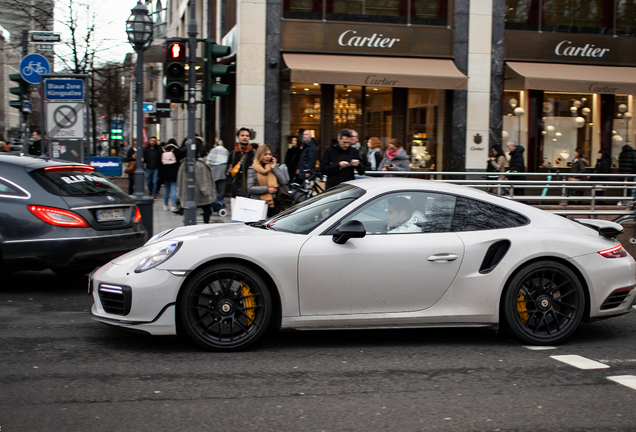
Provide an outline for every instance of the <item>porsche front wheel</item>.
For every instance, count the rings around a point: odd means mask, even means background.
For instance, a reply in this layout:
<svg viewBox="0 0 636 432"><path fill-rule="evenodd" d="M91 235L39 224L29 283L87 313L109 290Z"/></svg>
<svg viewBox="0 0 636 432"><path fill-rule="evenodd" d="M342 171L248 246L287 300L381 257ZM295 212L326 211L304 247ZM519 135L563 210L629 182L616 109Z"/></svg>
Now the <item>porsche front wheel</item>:
<svg viewBox="0 0 636 432"><path fill-rule="evenodd" d="M235 264L217 264L202 269L186 284L179 301L179 314L182 326L190 338L203 347L216 351L232 351L245 348L257 341L266 329L271 317L271 298L264 281L258 274L243 265Z"/></svg>
<svg viewBox="0 0 636 432"><path fill-rule="evenodd" d="M505 321L511 331L520 339L525 342L536 345L543 345L556 344L568 338L577 328L583 316L585 301L583 288L577 276L567 267L559 263L548 261L541 261L532 264L520 271L512 280L504 296L503 312Z"/></svg>

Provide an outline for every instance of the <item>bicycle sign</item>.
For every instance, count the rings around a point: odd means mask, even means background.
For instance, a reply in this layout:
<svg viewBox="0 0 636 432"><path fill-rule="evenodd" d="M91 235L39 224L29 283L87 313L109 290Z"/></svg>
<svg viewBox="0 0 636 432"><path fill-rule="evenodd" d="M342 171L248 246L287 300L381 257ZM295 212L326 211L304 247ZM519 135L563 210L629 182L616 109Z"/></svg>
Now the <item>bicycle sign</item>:
<svg viewBox="0 0 636 432"><path fill-rule="evenodd" d="M31 84L40 84L40 75L46 74L50 74L50 65L48 60L43 56L39 54L29 54L22 59L20 65L20 74L24 80Z"/></svg>

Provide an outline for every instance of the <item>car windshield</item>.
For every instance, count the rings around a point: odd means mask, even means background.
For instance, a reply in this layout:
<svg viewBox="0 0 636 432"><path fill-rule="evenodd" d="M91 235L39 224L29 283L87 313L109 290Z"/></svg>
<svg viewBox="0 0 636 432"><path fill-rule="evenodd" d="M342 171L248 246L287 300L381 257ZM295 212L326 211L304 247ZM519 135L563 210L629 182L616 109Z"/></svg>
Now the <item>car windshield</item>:
<svg viewBox="0 0 636 432"><path fill-rule="evenodd" d="M56 195L67 196L81 196L99 194L109 194L124 193L121 189L100 174L93 171L89 172L80 170L52 170L50 171L40 170L32 172L32 176L46 189L50 192Z"/></svg>
<svg viewBox="0 0 636 432"><path fill-rule="evenodd" d="M364 194L365 190L351 185L343 184L303 202L272 218L263 225L275 230L302 234L306 234L310 232L317 226L329 218L350 203Z"/></svg>

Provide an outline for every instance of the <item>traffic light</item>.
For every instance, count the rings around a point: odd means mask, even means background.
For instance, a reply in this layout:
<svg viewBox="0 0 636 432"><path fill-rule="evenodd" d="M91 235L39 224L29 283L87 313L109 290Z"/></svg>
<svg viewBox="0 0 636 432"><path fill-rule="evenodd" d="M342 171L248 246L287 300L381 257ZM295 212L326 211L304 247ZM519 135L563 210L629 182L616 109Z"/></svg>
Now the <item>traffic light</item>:
<svg viewBox="0 0 636 432"><path fill-rule="evenodd" d="M9 90L11 94L18 95L20 99L16 100L9 101L9 105L12 107L23 111L24 105L24 101L28 101L29 99L30 86L28 82L23 79L19 73L14 74L9 75L10 80L15 82L19 85L16 87L11 87Z"/></svg>
<svg viewBox="0 0 636 432"><path fill-rule="evenodd" d="M185 67L186 61L186 43L182 40L168 39L167 44L166 61L164 64L164 74L166 78L165 97L173 102L181 102L185 99L186 77L186 71Z"/></svg>
<svg viewBox="0 0 636 432"><path fill-rule="evenodd" d="M203 90L203 101L210 101L219 96L223 96L230 93L230 86L226 84L217 83L217 78L224 76L229 72L230 66L226 65L218 64L216 59L219 57L226 57L230 52L231 48L228 46L216 44L213 40L209 39L205 41L205 60L204 67Z"/></svg>

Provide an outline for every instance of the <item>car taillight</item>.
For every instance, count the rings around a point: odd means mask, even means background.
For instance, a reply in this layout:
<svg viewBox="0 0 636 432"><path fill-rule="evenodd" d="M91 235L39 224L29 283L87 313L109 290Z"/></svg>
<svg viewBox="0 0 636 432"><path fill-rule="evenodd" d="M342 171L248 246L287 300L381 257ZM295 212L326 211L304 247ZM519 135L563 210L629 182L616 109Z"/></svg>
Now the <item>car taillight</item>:
<svg viewBox="0 0 636 432"><path fill-rule="evenodd" d="M627 256L627 252L625 250L622 245L618 245L618 246L598 252L600 255L606 258L620 258L625 257Z"/></svg>
<svg viewBox="0 0 636 432"><path fill-rule="evenodd" d="M83 218L72 212L66 210L50 207L33 205L29 205L28 208L33 214L43 221L55 226L74 227L87 227L89 226Z"/></svg>
<svg viewBox="0 0 636 432"><path fill-rule="evenodd" d="M92 166L82 165L63 165L59 166L50 166L43 169L46 171L93 171L96 169Z"/></svg>
<svg viewBox="0 0 636 432"><path fill-rule="evenodd" d="M135 210L134 222L136 223L141 221L142 217L141 218L141 213L138 207L136 205Z"/></svg>

